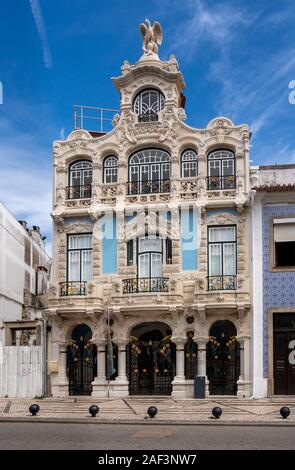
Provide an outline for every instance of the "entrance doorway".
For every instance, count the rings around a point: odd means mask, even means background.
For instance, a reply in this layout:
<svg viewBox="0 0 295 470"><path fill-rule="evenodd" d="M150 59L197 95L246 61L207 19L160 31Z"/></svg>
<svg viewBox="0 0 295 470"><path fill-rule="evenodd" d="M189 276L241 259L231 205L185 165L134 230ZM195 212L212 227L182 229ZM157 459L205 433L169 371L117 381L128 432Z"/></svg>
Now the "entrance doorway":
<svg viewBox="0 0 295 470"><path fill-rule="evenodd" d="M172 382L175 376L176 346L171 340L172 331L165 323L144 323L136 327L132 330L129 343L127 347L127 369L129 380L129 393L132 395L170 395L172 391Z"/></svg>
<svg viewBox="0 0 295 470"><path fill-rule="evenodd" d="M280 313L274 314L273 321L273 335L274 365L274 394L281 395L295 395L295 313Z"/></svg>
<svg viewBox="0 0 295 470"><path fill-rule="evenodd" d="M209 340L207 344L207 374L209 382L209 393L212 395L237 395L237 383L240 373L240 345L236 338L237 333L235 325L231 322L227 320L222 321L217 321L211 326Z"/></svg>
<svg viewBox="0 0 295 470"><path fill-rule="evenodd" d="M72 333L72 339L67 347L67 373L69 380L69 395L91 395L92 389L92 383L97 374L97 347L91 342L92 334L91 329L85 324L80 324L75 327Z"/></svg>

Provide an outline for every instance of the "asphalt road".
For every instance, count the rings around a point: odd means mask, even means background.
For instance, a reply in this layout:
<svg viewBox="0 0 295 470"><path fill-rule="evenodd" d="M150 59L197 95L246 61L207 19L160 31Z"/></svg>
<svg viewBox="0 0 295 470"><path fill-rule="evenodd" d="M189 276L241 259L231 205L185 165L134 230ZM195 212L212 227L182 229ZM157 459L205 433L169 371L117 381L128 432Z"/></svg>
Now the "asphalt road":
<svg viewBox="0 0 295 470"><path fill-rule="evenodd" d="M14 423L2 422L0 426L0 450L26 450L30 449L47 450L125 450L129 449L144 450L155 450L159 449L172 450L182 449L193 450L205 450L209 449L226 450L258 449L263 450L295 449L295 427L220 426L222 425L210 426L148 425L114 425L43 423Z"/></svg>

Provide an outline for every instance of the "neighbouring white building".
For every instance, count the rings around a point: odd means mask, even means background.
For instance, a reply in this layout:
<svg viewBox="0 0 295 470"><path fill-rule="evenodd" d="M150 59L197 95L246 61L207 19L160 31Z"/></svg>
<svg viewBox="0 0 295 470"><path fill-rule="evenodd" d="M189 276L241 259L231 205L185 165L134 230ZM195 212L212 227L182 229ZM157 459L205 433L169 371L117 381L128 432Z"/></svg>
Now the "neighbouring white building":
<svg viewBox="0 0 295 470"><path fill-rule="evenodd" d="M39 227L34 226L29 230L25 221L17 221L5 206L0 202L0 350L0 396L28 396L43 395L45 391L45 368L46 326L44 322L44 310L47 306L47 300L50 265L50 259L45 250L44 238L41 234Z"/></svg>
<svg viewBox="0 0 295 470"><path fill-rule="evenodd" d="M253 340L252 369L253 373L253 396L256 398L275 395L295 395L295 164L290 164L252 167L252 182L255 195L252 216L252 278L253 312L252 322Z"/></svg>

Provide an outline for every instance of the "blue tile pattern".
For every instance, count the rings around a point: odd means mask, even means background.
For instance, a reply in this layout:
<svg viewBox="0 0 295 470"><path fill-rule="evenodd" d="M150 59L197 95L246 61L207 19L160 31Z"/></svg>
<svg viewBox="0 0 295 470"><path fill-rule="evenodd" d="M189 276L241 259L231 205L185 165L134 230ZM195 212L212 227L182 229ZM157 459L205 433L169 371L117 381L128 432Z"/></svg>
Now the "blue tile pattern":
<svg viewBox="0 0 295 470"><path fill-rule="evenodd" d="M269 244L269 224L270 218L281 216L291 217L295 217L295 204L282 205L270 206L264 206L263 211L263 308L264 312L263 321L263 367L264 377L268 378L268 312L270 308L277 308L294 307L295 311L295 272L278 272L274 273L269 271L269 259L270 255Z"/></svg>

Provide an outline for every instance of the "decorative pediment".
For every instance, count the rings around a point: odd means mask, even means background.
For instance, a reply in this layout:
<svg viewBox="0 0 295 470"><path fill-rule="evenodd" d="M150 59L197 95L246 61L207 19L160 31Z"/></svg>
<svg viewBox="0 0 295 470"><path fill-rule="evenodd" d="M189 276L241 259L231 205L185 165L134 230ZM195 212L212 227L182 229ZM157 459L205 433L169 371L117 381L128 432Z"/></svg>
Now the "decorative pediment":
<svg viewBox="0 0 295 470"><path fill-rule="evenodd" d="M77 129L70 133L66 140L68 141L81 140L87 140L92 139L92 137L90 133L88 131L80 129Z"/></svg>

